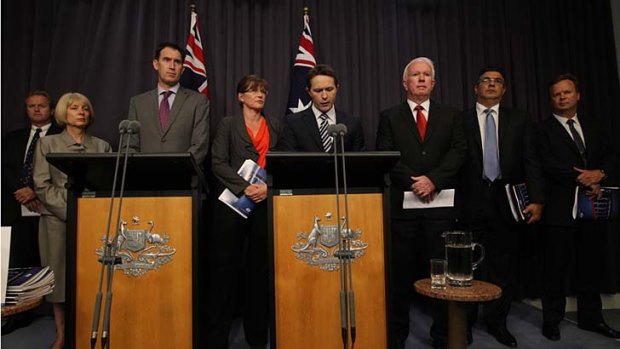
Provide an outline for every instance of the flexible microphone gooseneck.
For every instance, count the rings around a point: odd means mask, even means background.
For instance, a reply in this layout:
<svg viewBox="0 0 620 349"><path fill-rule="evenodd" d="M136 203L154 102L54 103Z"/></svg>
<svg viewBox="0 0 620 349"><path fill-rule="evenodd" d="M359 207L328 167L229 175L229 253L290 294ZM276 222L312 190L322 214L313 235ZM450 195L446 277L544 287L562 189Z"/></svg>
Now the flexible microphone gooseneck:
<svg viewBox="0 0 620 349"><path fill-rule="evenodd" d="M110 228L113 209L113 205L115 197L114 195L116 187L118 170L120 159L120 149L124 138L127 133L127 130L130 120L122 120L119 124L119 131L120 135L113 180L108 218L107 222L105 239L104 242L104 250L101 259L101 266L98 290L95 303L91 331L90 343L91 349L95 348L97 340L100 315L103 283L103 277L106 266L108 262L109 255L109 246Z"/></svg>
<svg viewBox="0 0 620 349"><path fill-rule="evenodd" d="M346 254L345 267L347 270L348 280L346 280L348 283L348 305L351 339L351 349L353 349L356 341L356 326L355 297L352 276L352 268L351 264L353 256L351 249L351 241L352 237L349 222L348 199L348 190L346 170L346 161L344 143L344 137L347 133L347 127L343 124L339 124L338 135L341 151L341 156L343 179L343 189L344 199L345 219L344 223L345 229L345 250Z"/></svg>
<svg viewBox="0 0 620 349"><path fill-rule="evenodd" d="M348 349L348 316L347 293L346 270L344 267L344 263L343 249L342 228L340 222L339 187L339 176L337 151L337 138L335 137L337 134L338 125L329 125L327 131L329 135L333 137L333 147L334 169L335 182L336 200L336 206L338 242L338 248L337 255L339 263L340 290L339 294L340 298L340 309L341 331L342 340L344 349Z"/></svg>
<svg viewBox="0 0 620 349"><path fill-rule="evenodd" d="M122 225L120 220L126 175L129 151L129 142L127 142L124 153L124 158L123 171L121 177L121 185L119 193L119 199L116 222L116 230L115 235L110 244L109 251L110 254L107 266L107 282L105 303L103 324L101 340L101 349L109 348L110 321L112 298L113 294L112 289L115 264L117 254L119 233ZM129 138L133 134L139 133L140 127L140 123L135 120L130 120L127 126L127 133Z"/></svg>

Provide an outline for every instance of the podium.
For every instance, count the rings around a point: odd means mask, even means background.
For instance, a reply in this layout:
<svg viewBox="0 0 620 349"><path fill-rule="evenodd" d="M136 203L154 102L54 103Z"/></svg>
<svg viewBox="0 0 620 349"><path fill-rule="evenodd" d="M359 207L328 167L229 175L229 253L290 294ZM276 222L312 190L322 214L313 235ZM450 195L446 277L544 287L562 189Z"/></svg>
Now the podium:
<svg viewBox="0 0 620 349"><path fill-rule="evenodd" d="M201 217L204 176L190 153L129 153L121 217L121 221L127 221L118 256L122 255L122 263L117 265L114 272L109 342L111 348L198 348L198 318L200 309L198 288L199 242L202 228ZM97 154L57 154L48 154L48 162L68 175L67 192L67 243L66 348L90 348L90 335L101 266L99 260L107 225L111 196L119 194L123 162L121 157L116 193L111 192L117 153ZM114 201L110 237L114 236L119 202L118 197ZM100 346L104 306L102 305L98 342ZM103 289L105 299L106 276Z"/></svg>
<svg viewBox="0 0 620 349"><path fill-rule="evenodd" d="M333 254L338 248L338 224L343 223L338 218L335 192L334 155L325 153L305 153L271 152L267 154L269 224L271 320L271 348L287 349L334 348L342 347L340 312L340 279L338 259ZM345 154L348 199L349 227L353 234L351 249L355 256L351 263L353 289L355 294L356 334L355 349L388 348L388 283L390 276L389 267L389 172L400 157L400 152L360 152ZM345 201L342 195L339 201L341 218L345 215ZM339 166L339 187L342 194L343 176L342 167Z"/></svg>

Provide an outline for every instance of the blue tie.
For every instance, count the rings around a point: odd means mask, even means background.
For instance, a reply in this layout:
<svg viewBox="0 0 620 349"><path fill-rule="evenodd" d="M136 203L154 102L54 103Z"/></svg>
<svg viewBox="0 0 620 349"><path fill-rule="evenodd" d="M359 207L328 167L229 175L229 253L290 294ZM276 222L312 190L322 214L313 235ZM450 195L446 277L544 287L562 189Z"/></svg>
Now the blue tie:
<svg viewBox="0 0 620 349"><path fill-rule="evenodd" d="M42 130L41 128L36 128L36 129L29 146L26 154L23 166L22 171L21 181L23 185L28 186L32 188L34 187L33 182L33 166L34 152Z"/></svg>
<svg viewBox="0 0 620 349"><path fill-rule="evenodd" d="M486 114L485 133L485 139L483 152L484 170L484 175L488 180L493 181L497 179L500 175L499 162L499 156L497 142L497 138L495 121L493 117L493 110L487 109L483 112Z"/></svg>

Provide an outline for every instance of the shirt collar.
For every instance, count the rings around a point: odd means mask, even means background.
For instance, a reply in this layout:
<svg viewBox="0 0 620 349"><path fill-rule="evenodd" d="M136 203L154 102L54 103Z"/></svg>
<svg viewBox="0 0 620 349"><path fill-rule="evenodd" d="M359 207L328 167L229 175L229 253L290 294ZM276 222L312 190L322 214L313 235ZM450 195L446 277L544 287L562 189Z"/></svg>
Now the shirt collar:
<svg viewBox="0 0 620 349"><path fill-rule="evenodd" d="M167 91L171 91L176 95L180 87L180 83L177 83L177 84L169 89L165 89L161 88L158 84L157 88L158 96L162 94L163 92Z"/></svg>
<svg viewBox="0 0 620 349"><path fill-rule="evenodd" d="M570 119L574 120L575 124L580 125L578 118L577 113L571 118L564 117L553 113L553 116L563 125L565 125L569 119Z"/></svg>
<svg viewBox="0 0 620 349"><path fill-rule="evenodd" d="M335 106L331 106L333 107L328 111L325 113L324 113L317 108L316 108L314 104L312 102L311 108L314 114L316 119L318 120L320 115L322 114L326 114L328 116L329 120L335 123L336 117Z"/></svg>
<svg viewBox="0 0 620 349"><path fill-rule="evenodd" d="M485 112L485 110L490 109L494 111L495 115L499 115L499 103L489 108L483 105L478 102L476 102L476 106L477 114L479 115Z"/></svg>
<svg viewBox="0 0 620 349"><path fill-rule="evenodd" d="M430 107L430 99L428 99L419 104L425 109L423 110L427 112L428 112ZM415 108L418 104L418 103L415 102L410 100L411 99L407 99L407 102L410 108L415 115Z"/></svg>

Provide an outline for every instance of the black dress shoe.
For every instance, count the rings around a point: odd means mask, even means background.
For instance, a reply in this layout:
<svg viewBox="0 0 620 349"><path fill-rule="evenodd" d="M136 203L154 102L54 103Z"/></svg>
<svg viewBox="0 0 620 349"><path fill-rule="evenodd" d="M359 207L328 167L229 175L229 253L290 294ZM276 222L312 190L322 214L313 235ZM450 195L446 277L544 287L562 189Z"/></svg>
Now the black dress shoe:
<svg viewBox="0 0 620 349"><path fill-rule="evenodd" d="M492 335L498 342L504 345L512 348L516 348L517 346L517 342L515 338L507 329L507 328L502 326L502 327L488 329L488 333Z"/></svg>
<svg viewBox="0 0 620 349"><path fill-rule="evenodd" d="M557 341L561 338L560 333L559 326L556 324L549 322L545 322L543 325L542 332L543 336L552 341Z"/></svg>
<svg viewBox="0 0 620 349"><path fill-rule="evenodd" d="M578 327L584 330L598 333L607 337L616 339L620 339L620 332L615 330L610 327L604 322L598 322L600 323L589 324L591 323L585 324L579 324Z"/></svg>

